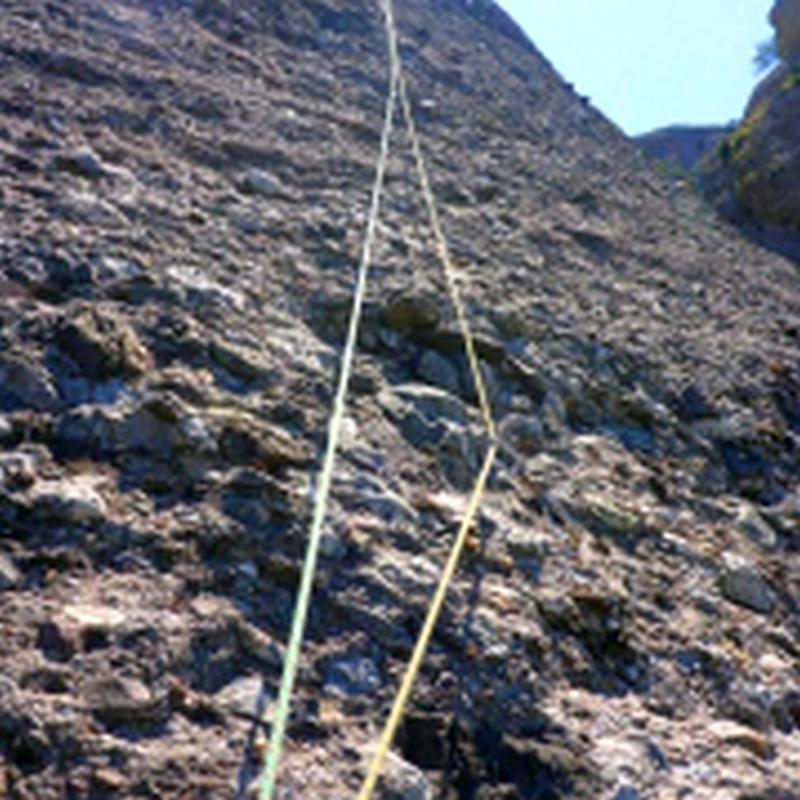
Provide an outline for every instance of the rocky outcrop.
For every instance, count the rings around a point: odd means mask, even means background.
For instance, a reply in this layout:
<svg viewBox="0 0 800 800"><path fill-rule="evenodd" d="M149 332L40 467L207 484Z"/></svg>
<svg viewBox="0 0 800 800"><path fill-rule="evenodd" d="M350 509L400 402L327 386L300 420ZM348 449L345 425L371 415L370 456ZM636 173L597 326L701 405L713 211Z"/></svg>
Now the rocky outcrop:
<svg viewBox="0 0 800 800"><path fill-rule="evenodd" d="M783 63L760 86L749 104L744 118L734 132L724 137L702 166L701 174L706 192L727 216L800 233L800 138L797 134L797 121L800 114L800 76Z"/></svg>
<svg viewBox="0 0 800 800"><path fill-rule="evenodd" d="M771 15L782 60L755 90L742 120L734 131L723 138L704 160L700 168L701 181L705 192L716 206L729 218L745 223L753 223L761 227L795 235L800 243L800 139L798 121L800 114L800 3L795 0L782 0L775 5Z"/></svg>
<svg viewBox="0 0 800 800"><path fill-rule="evenodd" d="M770 21L776 32L776 42L778 51L781 57L792 67L800 66L800 2L796 0L776 0L770 14Z"/></svg>
<svg viewBox="0 0 800 800"><path fill-rule="evenodd" d="M172 798L231 800L254 796L309 522L309 498L325 437L378 148L387 74L380 3L367 0L4 0L0 17L0 796L16 800ZM409 90L501 438L501 453L376 800L479 800L799 797L800 705L797 688L800 629L800 300L795 266L743 240L688 191L675 188L620 131L577 97L494 3L464 0L395 0ZM282 800L340 800L354 795L452 541L486 443L454 314L433 251L403 133L395 133L378 238L280 785Z"/></svg>

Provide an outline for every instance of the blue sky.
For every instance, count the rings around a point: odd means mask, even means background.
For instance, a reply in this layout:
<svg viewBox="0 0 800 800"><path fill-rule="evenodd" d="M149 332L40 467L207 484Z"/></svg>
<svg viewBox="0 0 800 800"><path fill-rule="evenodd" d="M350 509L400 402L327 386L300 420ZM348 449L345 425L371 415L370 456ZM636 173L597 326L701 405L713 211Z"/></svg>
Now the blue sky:
<svg viewBox="0 0 800 800"><path fill-rule="evenodd" d="M510 13L549 60L575 88L628 133L633 135L670 124L685 123L699 124L724 123L739 117L758 78L753 71L753 59L757 44L772 35L767 16L773 0L498 0L499 4Z"/></svg>

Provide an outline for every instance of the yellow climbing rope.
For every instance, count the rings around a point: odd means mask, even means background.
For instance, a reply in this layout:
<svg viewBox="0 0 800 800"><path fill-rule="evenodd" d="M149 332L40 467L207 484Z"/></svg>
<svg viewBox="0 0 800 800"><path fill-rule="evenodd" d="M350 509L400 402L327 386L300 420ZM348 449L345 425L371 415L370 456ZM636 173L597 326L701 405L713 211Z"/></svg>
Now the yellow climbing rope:
<svg viewBox="0 0 800 800"><path fill-rule="evenodd" d="M390 58L389 86L380 151L372 193L369 219L359 267L353 305L329 430L327 446L317 487L308 544L292 624L289 642L287 646L278 698L273 718L270 741L265 754L260 793L261 800L272 800L275 790L279 763L290 712L291 700L299 664L300 651L311 597L322 532L331 486L336 453L341 434L347 390L351 374L359 326L376 232L388 158L390 137L397 103L398 78L396 58Z"/></svg>
<svg viewBox="0 0 800 800"><path fill-rule="evenodd" d="M474 342L458 287L457 275L441 225L403 76L392 0L381 0L385 17L389 59L389 87L380 149L368 222L334 407L330 422L327 446L317 489L309 538L272 727L270 741L265 755L260 794L261 800L273 800L277 776L299 662L301 644L310 603L322 529L331 487L335 458L342 427L346 398L379 216L394 115L399 98L431 227L462 337L488 439L488 448L472 494L416 644L357 800L370 800L409 698L481 501L497 452L496 432Z"/></svg>
<svg viewBox="0 0 800 800"><path fill-rule="evenodd" d="M423 660L480 504L497 452L496 430L472 335L458 287L457 275L441 225L410 103L397 44L397 34L392 0L383 0L391 58L396 59L391 72L398 75L400 100L422 192L424 196L430 223L465 347L482 417L487 430L489 445L461 524L391 710L358 796L358 800L370 800L374 791L411 694L412 689Z"/></svg>

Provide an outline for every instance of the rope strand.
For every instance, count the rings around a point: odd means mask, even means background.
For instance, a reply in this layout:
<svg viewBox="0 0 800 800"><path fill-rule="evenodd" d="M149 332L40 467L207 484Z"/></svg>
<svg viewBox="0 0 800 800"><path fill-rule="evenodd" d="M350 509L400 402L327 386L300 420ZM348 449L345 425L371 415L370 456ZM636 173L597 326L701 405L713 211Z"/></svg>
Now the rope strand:
<svg viewBox="0 0 800 800"><path fill-rule="evenodd" d="M458 532L400 686L358 796L358 800L370 800L375 789L409 699L462 554L468 535L478 511L497 453L496 430L486 389L464 305L459 292L457 274L441 224L408 95L397 45L397 32L392 7L392 0L386 0L387 35L393 44L390 49L397 61L391 69L399 75L399 96L430 223L463 340L483 420L487 430L489 445L478 477Z"/></svg>
<svg viewBox="0 0 800 800"><path fill-rule="evenodd" d="M397 101L398 80L397 59L392 57L390 41L390 64L389 85L380 150L372 192L369 219L360 262L351 318L343 354L339 382L329 426L327 446L317 488L308 544L292 624L269 744L264 761L260 795L261 800L272 800L290 711L290 706L298 669L300 651L310 604L323 524L326 515L337 449L341 434L348 388L377 227L388 159L390 138Z"/></svg>
<svg viewBox="0 0 800 800"><path fill-rule="evenodd" d="M496 431L475 345L459 291L457 275L442 228L403 76L392 0L382 0L389 58L389 88L380 148L367 228L358 274L353 305L329 430L327 445L316 494L308 543L275 712L269 745L265 756L260 795L261 800L273 800L299 662L300 651L312 593L323 523L325 518L355 350L383 192L394 114L399 98L431 227L462 337L482 417L488 436L488 448L461 524L391 710L357 800L370 800L403 715L474 521L497 454Z"/></svg>

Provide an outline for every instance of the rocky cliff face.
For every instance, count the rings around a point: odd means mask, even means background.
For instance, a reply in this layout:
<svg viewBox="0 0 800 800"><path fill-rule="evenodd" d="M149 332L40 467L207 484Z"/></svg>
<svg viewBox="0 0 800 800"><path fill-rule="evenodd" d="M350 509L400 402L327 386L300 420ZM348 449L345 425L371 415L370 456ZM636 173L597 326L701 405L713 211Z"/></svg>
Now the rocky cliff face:
<svg viewBox="0 0 800 800"><path fill-rule="evenodd" d="M776 38L782 61L757 87L748 105L742 122L707 155L699 170L705 192L726 216L734 220L770 229L790 245L789 251L800 260L800 121L800 2L796 0L782 0L775 4L770 18L776 30Z"/></svg>
<svg viewBox="0 0 800 800"><path fill-rule="evenodd" d="M777 49L786 62L794 66L800 65L800 4L795 0L776 0L770 14L770 21L776 31L776 37Z"/></svg>
<svg viewBox="0 0 800 800"><path fill-rule="evenodd" d="M367 0L5 0L0 24L0 795L19 800L75 798L225 798L249 797L287 632L309 515L308 495L324 436L377 149L386 72L381 14ZM675 192L618 130L576 97L506 17L489 5L446 0L397 0L410 89L501 430L503 454L381 790L383 798L513 799L554 798L795 798L800 796L800 560L800 298L795 267L743 241L687 192ZM386 206L282 781L283 799L353 797L454 532L482 446L474 399L400 129L394 137Z"/></svg>

